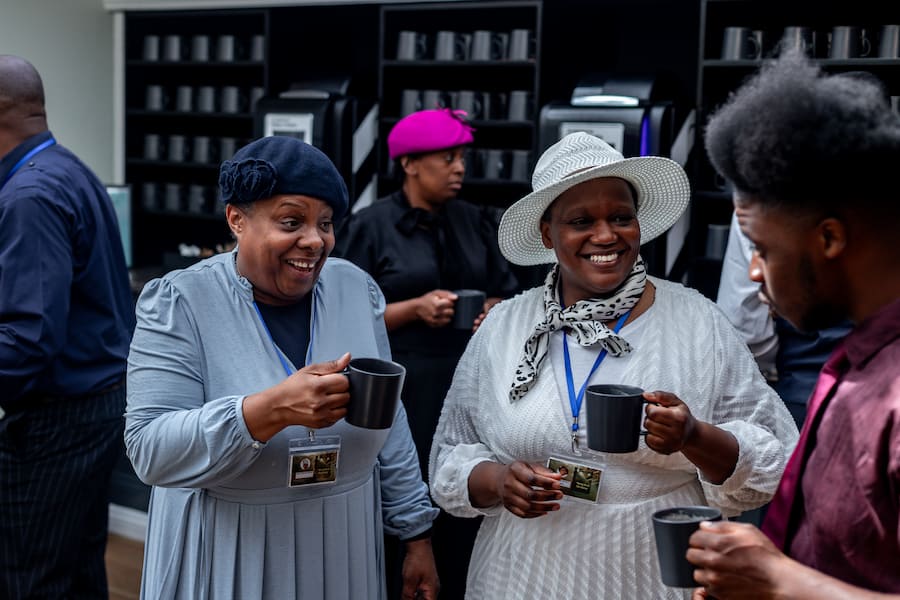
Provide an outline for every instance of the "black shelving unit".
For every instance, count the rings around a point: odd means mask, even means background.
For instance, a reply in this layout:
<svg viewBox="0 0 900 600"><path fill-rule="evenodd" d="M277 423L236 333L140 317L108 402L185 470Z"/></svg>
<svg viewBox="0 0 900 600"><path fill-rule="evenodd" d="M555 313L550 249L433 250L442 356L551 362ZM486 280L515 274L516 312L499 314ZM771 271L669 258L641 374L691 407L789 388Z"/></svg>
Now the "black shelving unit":
<svg viewBox="0 0 900 600"><path fill-rule="evenodd" d="M125 13L125 178L133 186L133 231L134 263L136 267L160 265L167 254L175 253L181 243L212 249L231 240L216 195L218 164L254 136L252 104L268 90L268 52L269 12L264 10L220 10L214 11L137 11ZM196 143L205 144L203 155L193 155ZM205 48L195 49L194 43L202 43Z"/></svg>
<svg viewBox="0 0 900 600"><path fill-rule="evenodd" d="M466 199L478 203L504 208L530 190L530 176L535 157L537 113L539 108L542 5L540 0L501 2L467 2L382 5L380 12L378 96L381 100L379 130L379 195L387 194L397 186L384 142L391 128L404 115L402 100L404 90L436 90L443 98L436 106L419 103L414 109L434 108L439 105L458 108L457 95L460 90L470 90L483 97L488 96L490 109L487 115L474 115L475 139L468 160L463 194ZM458 60L438 60L435 56L435 43L439 31L450 31L467 37L479 30L510 36L515 29L530 31L532 39L527 57L510 59L508 45L492 59L476 60L467 55ZM427 39L425 54L415 59L397 58L400 31L416 31ZM529 98L525 113L510 121L509 100L511 91L526 92ZM520 161L518 170L511 168L514 160Z"/></svg>
<svg viewBox="0 0 900 600"><path fill-rule="evenodd" d="M700 52L697 80L698 125L690 175L694 189L688 253L685 262L688 283L710 295L715 295L721 263L704 256L709 225L727 225L732 215L731 195L724 181L716 175L705 154L702 137L704 126L709 117L727 98L729 93L737 88L764 63L777 55L777 45L786 27L798 26L808 28L815 33L815 50L811 52L813 59L827 72L868 71L880 78L892 96L900 95L900 59L878 57L878 35L882 25L897 22L898 16L896 5L872 0L862 0L851 3L823 3L806 0L783 2L776 0L703 0L701 4L700 25ZM871 53L865 57L833 59L829 57L828 40L833 27L845 25L856 26L865 29L872 45ZM723 40L726 27L740 27L762 32L763 43L759 58L738 60L723 59Z"/></svg>

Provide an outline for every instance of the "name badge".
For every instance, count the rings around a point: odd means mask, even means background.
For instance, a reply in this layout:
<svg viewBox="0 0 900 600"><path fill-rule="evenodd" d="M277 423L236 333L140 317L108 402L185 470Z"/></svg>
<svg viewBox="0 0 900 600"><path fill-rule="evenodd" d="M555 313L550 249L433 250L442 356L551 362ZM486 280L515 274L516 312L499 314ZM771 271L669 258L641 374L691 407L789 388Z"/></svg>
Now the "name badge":
<svg viewBox="0 0 900 600"><path fill-rule="evenodd" d="M574 460L570 457L550 457L547 462L547 468L558 473L562 476L559 484L563 495L580 502L596 503L598 496L603 472L605 465L598 462L590 463L580 460Z"/></svg>
<svg viewBox="0 0 900 600"><path fill-rule="evenodd" d="M297 438L289 441L288 487L293 487L305 485L312 485L333 484L337 477L341 441L340 436L334 435L307 439Z"/></svg>

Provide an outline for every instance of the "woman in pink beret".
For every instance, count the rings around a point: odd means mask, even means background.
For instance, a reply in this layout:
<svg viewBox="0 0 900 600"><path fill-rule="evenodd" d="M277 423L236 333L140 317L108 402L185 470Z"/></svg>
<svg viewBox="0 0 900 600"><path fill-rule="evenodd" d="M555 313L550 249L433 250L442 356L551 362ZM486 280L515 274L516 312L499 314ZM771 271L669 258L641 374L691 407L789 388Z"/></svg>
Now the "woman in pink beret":
<svg viewBox="0 0 900 600"><path fill-rule="evenodd" d="M471 335L492 306L515 291L517 283L510 267L499 251L495 222L484 208L457 198L466 172L465 150L473 141L472 128L465 119L465 112L446 109L416 111L400 120L389 133L387 143L390 156L402 181L401 188L353 214L339 237L335 254L348 259L370 273L382 289L387 303L384 316L389 335L393 359L407 367L403 398L423 473L427 478L429 453L440 412L457 363ZM461 598L467 564L477 525L442 513L435 525L434 548L442 584L442 598ZM483 290L486 297L481 314L463 330L451 324L459 289Z"/></svg>

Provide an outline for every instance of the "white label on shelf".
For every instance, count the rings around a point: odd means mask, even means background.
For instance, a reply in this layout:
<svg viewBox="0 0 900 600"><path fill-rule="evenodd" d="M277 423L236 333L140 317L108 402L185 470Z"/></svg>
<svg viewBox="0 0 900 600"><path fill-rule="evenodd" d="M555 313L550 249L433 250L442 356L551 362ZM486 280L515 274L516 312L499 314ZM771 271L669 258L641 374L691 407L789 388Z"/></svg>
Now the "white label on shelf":
<svg viewBox="0 0 900 600"><path fill-rule="evenodd" d="M622 152L624 141L625 125L621 123L583 122L561 122L559 126L559 134L560 138L575 132L584 132L595 136L603 140L620 152Z"/></svg>
<svg viewBox="0 0 900 600"><path fill-rule="evenodd" d="M264 116L264 136L270 136L275 135L293 137L314 145L313 132L314 115L310 113L269 113Z"/></svg>

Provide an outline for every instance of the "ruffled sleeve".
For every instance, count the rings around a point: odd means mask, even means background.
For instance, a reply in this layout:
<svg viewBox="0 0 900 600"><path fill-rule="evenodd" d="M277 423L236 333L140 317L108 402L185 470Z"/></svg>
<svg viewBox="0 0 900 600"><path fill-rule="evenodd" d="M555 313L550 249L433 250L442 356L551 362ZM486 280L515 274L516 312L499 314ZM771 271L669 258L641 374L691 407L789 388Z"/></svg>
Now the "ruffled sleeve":
<svg viewBox="0 0 900 600"><path fill-rule="evenodd" d="M446 398L431 450L429 465L432 498L449 513L461 517L470 517L499 514L503 509L502 505L486 508L473 507L469 498L468 479L474 467L484 461L503 462L480 439L476 424L479 420L479 385L481 381L480 369L488 332L492 328L488 323L493 315L489 313L484 323L474 335L459 363Z"/></svg>
<svg viewBox="0 0 900 600"><path fill-rule="evenodd" d="M765 381L745 344L719 311L711 311L715 343L716 379L712 396L718 399L711 407L710 422L733 435L739 444L739 455L733 474L720 485L709 482L700 473L700 481L707 499L728 515L755 508L767 502L775 492L787 462L797 442L798 433L792 417L777 394Z"/></svg>

